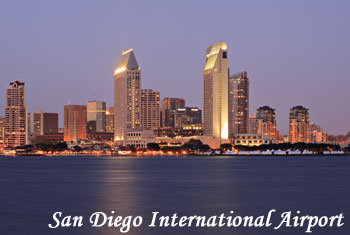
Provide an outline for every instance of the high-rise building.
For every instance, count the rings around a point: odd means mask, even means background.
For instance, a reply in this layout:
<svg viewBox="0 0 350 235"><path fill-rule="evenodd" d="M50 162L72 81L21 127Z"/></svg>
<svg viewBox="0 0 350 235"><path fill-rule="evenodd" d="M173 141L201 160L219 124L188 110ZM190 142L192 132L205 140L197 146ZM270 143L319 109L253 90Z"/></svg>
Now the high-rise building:
<svg viewBox="0 0 350 235"><path fill-rule="evenodd" d="M160 127L160 92L158 91L154 91L150 89L142 89L141 92L141 124L143 129L155 129Z"/></svg>
<svg viewBox="0 0 350 235"><path fill-rule="evenodd" d="M254 115L250 115L249 118L249 124L248 133L253 134L257 134L257 123L256 114L252 114Z"/></svg>
<svg viewBox="0 0 350 235"><path fill-rule="evenodd" d="M4 139L5 141L5 128L4 117L2 116L0 116L0 147L4 146L5 142Z"/></svg>
<svg viewBox="0 0 350 235"><path fill-rule="evenodd" d="M164 127L170 127L174 128L175 126L175 118L176 110L179 109L185 108L185 99L181 98L172 98L168 97L162 99L161 118L161 126Z"/></svg>
<svg viewBox="0 0 350 235"><path fill-rule="evenodd" d="M5 138L6 146L10 147L14 147L28 144L27 118L27 110L25 98L25 84L19 81L15 81L10 83L10 87L6 91L6 96L5 119Z"/></svg>
<svg viewBox="0 0 350 235"><path fill-rule="evenodd" d="M114 133L114 107L108 107L108 110L106 112L106 132L110 133Z"/></svg>
<svg viewBox="0 0 350 235"><path fill-rule="evenodd" d="M220 139L227 139L229 134L228 105L228 82L229 76L227 42L222 41L220 42L208 47L206 53L206 62L204 70L204 135L214 137Z"/></svg>
<svg viewBox="0 0 350 235"><path fill-rule="evenodd" d="M310 130L309 113L308 109L307 109L302 106L296 106L291 109L290 108L289 123L289 141L292 143L300 142L304 142L306 143L310 142Z"/></svg>
<svg viewBox="0 0 350 235"><path fill-rule="evenodd" d="M311 124L310 122L310 141L314 143L324 143L328 141L328 133L323 131L320 125L315 124L317 123L312 122Z"/></svg>
<svg viewBox="0 0 350 235"><path fill-rule="evenodd" d="M229 135L232 136L236 134L241 134L248 133L249 125L249 79L247 75L247 71L234 74L229 78L229 83L228 87L229 91L229 112L228 110L229 118Z"/></svg>
<svg viewBox="0 0 350 235"><path fill-rule="evenodd" d="M202 111L197 107L186 107L184 108L180 108L176 110L175 119L175 128L182 128L186 125L193 124L202 124Z"/></svg>
<svg viewBox="0 0 350 235"><path fill-rule="evenodd" d="M91 133L95 133L106 132L106 102L94 101L88 101L86 105L87 109L87 114L88 132Z"/></svg>
<svg viewBox="0 0 350 235"><path fill-rule="evenodd" d="M263 106L258 108L256 113L257 133L261 134L269 137L270 140L277 140L279 139L277 130L276 119L275 110L271 108L268 106Z"/></svg>
<svg viewBox="0 0 350 235"><path fill-rule="evenodd" d="M32 113L28 113L28 131L29 141L32 141L38 135L43 135L54 134L58 133L58 113L46 113L42 111L38 111L40 112Z"/></svg>
<svg viewBox="0 0 350 235"><path fill-rule="evenodd" d="M64 141L74 141L74 142L81 139L86 139L87 135L87 113L86 106L84 105L65 105L64 108Z"/></svg>
<svg viewBox="0 0 350 235"><path fill-rule="evenodd" d="M115 118L114 127L115 141L119 144L125 144L125 136L128 129L141 129L141 68L139 67L132 49L122 52L122 56L118 66L114 73L114 98Z"/></svg>

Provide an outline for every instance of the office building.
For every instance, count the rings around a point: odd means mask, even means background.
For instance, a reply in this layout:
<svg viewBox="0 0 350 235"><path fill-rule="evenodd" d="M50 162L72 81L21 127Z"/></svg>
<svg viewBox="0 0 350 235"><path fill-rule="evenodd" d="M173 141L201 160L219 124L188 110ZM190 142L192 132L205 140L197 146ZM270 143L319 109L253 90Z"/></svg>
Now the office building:
<svg viewBox="0 0 350 235"><path fill-rule="evenodd" d="M15 81L10 83L10 87L6 88L6 96L5 119L5 145L9 147L14 147L28 144L27 116L26 98L25 89L25 84L19 81Z"/></svg>
<svg viewBox="0 0 350 235"><path fill-rule="evenodd" d="M141 129L141 68L139 67L134 54L133 49L122 52L122 56L118 66L114 73L114 106L115 110L114 133L114 137L117 144L125 145L125 140L124 142L126 131L129 129Z"/></svg>
<svg viewBox="0 0 350 235"><path fill-rule="evenodd" d="M4 117L2 116L0 116L0 147L4 146L5 142L5 126Z"/></svg>
<svg viewBox="0 0 350 235"><path fill-rule="evenodd" d="M277 130L276 119L275 110L271 108L268 106L263 106L258 108L256 113L257 133L260 134L268 136L269 136L270 140L277 140L279 139Z"/></svg>
<svg viewBox="0 0 350 235"><path fill-rule="evenodd" d="M161 126L164 127L170 127L174 128L175 126L175 118L176 110L179 109L185 108L185 99L181 98L174 98L168 97L162 99L161 118Z"/></svg>
<svg viewBox="0 0 350 235"><path fill-rule="evenodd" d="M109 133L114 133L114 107L108 107L108 110L106 112L106 132Z"/></svg>
<svg viewBox="0 0 350 235"><path fill-rule="evenodd" d="M175 115L175 121L174 119L175 124L175 128L181 128L186 125L189 124L202 124L202 111L197 107L187 107L183 108L180 108L176 110Z"/></svg>
<svg viewBox="0 0 350 235"><path fill-rule="evenodd" d="M218 139L227 139L229 134L228 105L228 82L229 76L227 43L223 41L208 47L206 53L206 62L204 70L204 135L217 138Z"/></svg>
<svg viewBox="0 0 350 235"><path fill-rule="evenodd" d="M248 133L249 127L249 79L247 75L247 71L234 74L229 78L229 83L228 87L229 91L229 98L228 102L229 108L229 135Z"/></svg>
<svg viewBox="0 0 350 235"><path fill-rule="evenodd" d="M304 142L306 143L310 142L310 130L309 113L308 109L307 109L302 106L296 106L291 109L290 108L289 123L289 141L292 143L300 142Z"/></svg>
<svg viewBox="0 0 350 235"><path fill-rule="evenodd" d="M87 113L86 106L84 105L65 105L64 108L64 141L71 141L76 142L79 140L86 139L87 137Z"/></svg>
<svg viewBox="0 0 350 235"><path fill-rule="evenodd" d="M141 92L141 123L142 129L156 129L160 127L160 92L158 91L154 91L150 89L142 89Z"/></svg>
<svg viewBox="0 0 350 235"><path fill-rule="evenodd" d="M88 101L86 105L87 109L87 114L88 132L91 133L95 133L106 132L106 102L94 101Z"/></svg>
<svg viewBox="0 0 350 235"><path fill-rule="evenodd" d="M249 122L248 133L253 134L257 134L257 123L256 114L252 114L254 115L250 115L249 118Z"/></svg>

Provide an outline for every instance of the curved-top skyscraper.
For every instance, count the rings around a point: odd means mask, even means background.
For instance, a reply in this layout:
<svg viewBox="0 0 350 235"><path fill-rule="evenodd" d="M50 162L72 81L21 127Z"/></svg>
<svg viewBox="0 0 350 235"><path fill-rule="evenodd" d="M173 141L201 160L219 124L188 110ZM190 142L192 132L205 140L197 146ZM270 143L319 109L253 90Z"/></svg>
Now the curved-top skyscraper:
<svg viewBox="0 0 350 235"><path fill-rule="evenodd" d="M228 63L227 46L226 42L222 41L209 46L206 52L206 64L204 70L204 136L210 136L221 139L227 139L228 137L229 126L228 121L228 86L229 72Z"/></svg>

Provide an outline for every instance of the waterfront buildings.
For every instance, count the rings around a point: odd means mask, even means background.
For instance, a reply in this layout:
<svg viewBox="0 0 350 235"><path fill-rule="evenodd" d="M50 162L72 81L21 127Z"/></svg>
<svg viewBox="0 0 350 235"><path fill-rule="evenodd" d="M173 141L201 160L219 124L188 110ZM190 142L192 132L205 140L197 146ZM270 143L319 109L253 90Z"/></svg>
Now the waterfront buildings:
<svg viewBox="0 0 350 235"><path fill-rule="evenodd" d="M252 134L256 134L257 132L257 125L256 114L252 114L254 115L250 115L249 118L249 122L248 133Z"/></svg>
<svg viewBox="0 0 350 235"><path fill-rule="evenodd" d="M109 133L114 133L114 107L108 107L108 110L106 112L106 132Z"/></svg>
<svg viewBox="0 0 350 235"><path fill-rule="evenodd" d="M229 78L229 83L228 87L229 91L229 97L228 101L229 109L228 113L229 117L229 135L248 133L249 129L249 79L247 75L247 71L234 74Z"/></svg>
<svg viewBox="0 0 350 235"><path fill-rule="evenodd" d="M186 107L184 108L178 108L175 113L174 117L175 128L181 128L186 125L191 124L202 124L202 111L197 107Z"/></svg>
<svg viewBox="0 0 350 235"><path fill-rule="evenodd" d="M229 134L228 105L228 81L229 77L228 58L228 50L226 42L221 41L207 48L206 55L206 62L204 70L204 135L221 139L227 139Z"/></svg>
<svg viewBox="0 0 350 235"><path fill-rule="evenodd" d="M119 64L114 73L114 106L115 110L114 117L115 115L114 124L114 138L117 144L125 145L125 136L128 129L141 129L141 68L139 67L134 54L133 49L131 49L122 52L122 56L120 60Z"/></svg>
<svg viewBox="0 0 350 235"><path fill-rule="evenodd" d="M5 145L8 147L14 147L28 144L27 116L26 98L25 89L25 83L17 81L10 83L10 87L6 88L6 95L5 118Z"/></svg>
<svg viewBox="0 0 350 235"><path fill-rule="evenodd" d="M158 91L154 91L151 89L142 89L141 92L141 123L142 129L156 129L160 127L160 92Z"/></svg>
<svg viewBox="0 0 350 235"><path fill-rule="evenodd" d="M37 135L46 135L57 134L58 132L58 113L48 113L41 111L37 111L39 112L32 113L28 113L28 132L29 142L31 142L35 139Z"/></svg>
<svg viewBox="0 0 350 235"><path fill-rule="evenodd" d="M164 127L170 127L174 128L175 126L175 120L176 110L185 108L185 99L181 98L174 98L168 97L162 99L161 118L161 126Z"/></svg>
<svg viewBox="0 0 350 235"><path fill-rule="evenodd" d="M310 127L309 114L308 109L307 109L302 106L296 106L291 109L290 108L289 123L289 141L292 143L300 142L304 142L306 143L310 142Z"/></svg>
<svg viewBox="0 0 350 235"><path fill-rule="evenodd" d="M259 146L263 144L269 144L271 143L269 137L265 135L259 134L250 134L244 133L246 134L235 134L233 137L233 143L234 145L253 146Z"/></svg>
<svg viewBox="0 0 350 235"><path fill-rule="evenodd" d="M86 106L84 105L65 105L64 108L64 141L70 141L75 142L82 139L86 139L87 135L87 113Z"/></svg>
<svg viewBox="0 0 350 235"><path fill-rule="evenodd" d="M88 101L86 105L87 109L87 117L88 129L87 129L89 133L95 133L106 132L106 102L94 101Z"/></svg>
<svg viewBox="0 0 350 235"><path fill-rule="evenodd" d="M276 122L276 119L275 110L271 108L268 106L262 106L257 109L256 116L257 133L260 134L264 135L269 136L270 140L273 140L277 141L279 139L278 134Z"/></svg>
<svg viewBox="0 0 350 235"><path fill-rule="evenodd" d="M4 117L2 116L0 116L0 147L3 146L4 146L5 142L5 126Z"/></svg>

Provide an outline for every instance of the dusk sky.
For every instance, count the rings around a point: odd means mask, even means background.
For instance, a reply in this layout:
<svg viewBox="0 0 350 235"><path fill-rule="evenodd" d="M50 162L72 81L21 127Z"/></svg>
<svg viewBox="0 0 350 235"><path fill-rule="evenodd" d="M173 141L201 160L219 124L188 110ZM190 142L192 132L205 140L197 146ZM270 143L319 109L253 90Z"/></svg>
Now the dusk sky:
<svg viewBox="0 0 350 235"><path fill-rule="evenodd" d="M48 1L44 0L24 1L9 0L0 2L0 115L4 115L5 101L5 89L11 81L19 80L26 83L27 101L28 110L32 112L42 108L47 112L59 112L61 128L63 107L69 101L73 104L85 104L87 100L97 100L106 101L109 106L113 105L113 71L119 62L122 50L133 47L138 63L142 70L142 87L160 91L162 97L185 97L188 106L203 106L203 70L205 63L205 51L209 45L222 40L227 41L229 53L229 65L231 73L247 70L250 78L250 115L260 106L268 105L276 109L278 126L282 134L287 134L289 109L293 106L302 105L310 109L310 120L320 125L331 134L340 134L350 131L350 110L348 105L350 98L350 1L303 1L213 1L105 1Z"/></svg>

